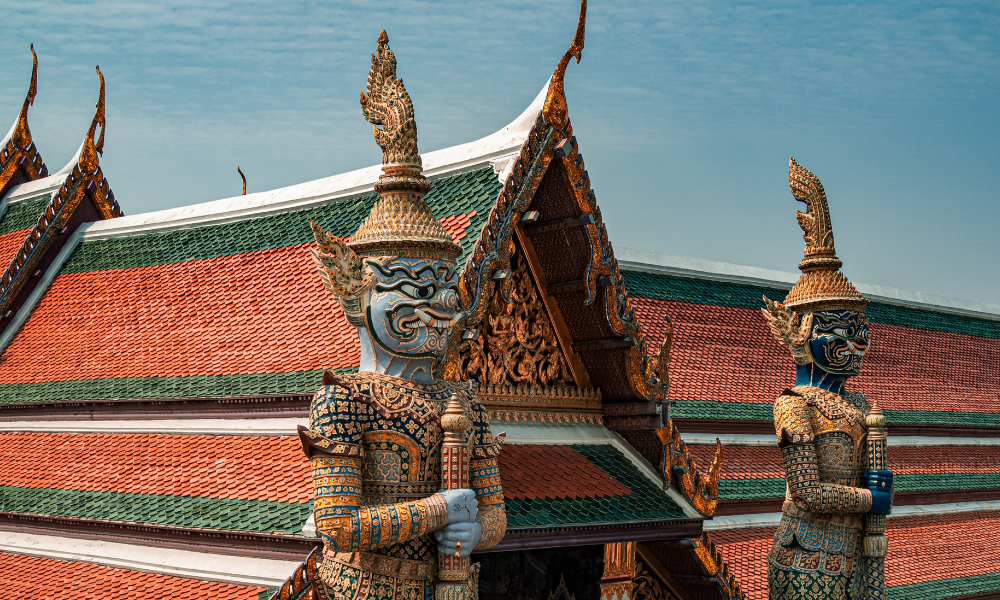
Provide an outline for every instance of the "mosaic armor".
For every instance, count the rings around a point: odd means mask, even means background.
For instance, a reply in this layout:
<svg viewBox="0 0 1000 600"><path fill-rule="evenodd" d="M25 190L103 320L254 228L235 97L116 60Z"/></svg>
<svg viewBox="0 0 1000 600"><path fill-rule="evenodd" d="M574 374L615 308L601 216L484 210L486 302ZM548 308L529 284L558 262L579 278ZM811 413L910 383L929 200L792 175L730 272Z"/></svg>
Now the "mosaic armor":
<svg viewBox="0 0 1000 600"><path fill-rule="evenodd" d="M796 365L796 386L786 389L774 403L774 423L786 477L786 493L780 521L768 559L769 600L885 600L884 563L887 547L884 522L892 501L892 472L885 469L884 417L861 395L845 390L846 379L858 374L870 343L865 299L839 270L842 263L836 256L826 196L818 177L791 159L788 178L793 195L808 206L807 213L796 213L806 241L805 256L798 266L803 273L782 303L765 299L764 317L779 343L789 350Z"/></svg>
<svg viewBox="0 0 1000 600"><path fill-rule="evenodd" d="M342 384L328 385L317 392L312 404L309 430L303 432L311 457L315 494L314 506L317 529L324 541L324 561L319 573L329 598L419 599L432 597L437 568L437 545L430 533L444 526L447 515L441 490L441 447L443 436L440 421L447 400L456 393L473 425L471 439L470 481L479 501L478 521L484 531L477 548L493 547L504 535L506 521L497 463L500 446L492 436L483 406L463 385L446 382L420 383L377 373L366 372L344 377Z"/></svg>
<svg viewBox="0 0 1000 600"><path fill-rule="evenodd" d="M861 487L861 476L866 467L866 417L870 408L862 394L836 394L816 387L797 386L786 390L775 402L774 419L787 481L783 513L768 560L772 600L795 600L807 598L863 598L863 567L859 568L863 532L861 516L871 509L872 497L868 489Z"/></svg>

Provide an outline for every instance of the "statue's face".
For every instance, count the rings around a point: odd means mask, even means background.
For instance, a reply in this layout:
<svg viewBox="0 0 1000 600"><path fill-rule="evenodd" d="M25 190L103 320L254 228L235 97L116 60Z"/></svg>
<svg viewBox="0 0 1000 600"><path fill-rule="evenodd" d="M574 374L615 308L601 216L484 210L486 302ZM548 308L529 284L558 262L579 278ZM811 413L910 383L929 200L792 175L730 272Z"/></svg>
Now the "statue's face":
<svg viewBox="0 0 1000 600"><path fill-rule="evenodd" d="M810 348L815 364L825 372L835 375L853 376L859 373L866 352L869 346L869 337L868 320L864 313L852 311L823 311L814 313L812 333L810 341Z"/></svg>
<svg viewBox="0 0 1000 600"><path fill-rule="evenodd" d="M400 257L381 264L371 263L376 279L370 291L366 317L366 323L373 340L383 350L393 355L408 358L443 358L453 319L458 312L458 272L454 261L404 257Z"/></svg>

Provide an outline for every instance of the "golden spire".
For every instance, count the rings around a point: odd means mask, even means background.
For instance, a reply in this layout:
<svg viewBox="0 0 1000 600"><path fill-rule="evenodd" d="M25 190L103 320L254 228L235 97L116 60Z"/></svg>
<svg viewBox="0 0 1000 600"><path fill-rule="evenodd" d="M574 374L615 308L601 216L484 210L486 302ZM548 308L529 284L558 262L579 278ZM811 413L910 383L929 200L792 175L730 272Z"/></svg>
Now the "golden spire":
<svg viewBox="0 0 1000 600"><path fill-rule="evenodd" d="M789 163L789 184L793 197L807 205L807 213L796 211L805 242L804 259L798 264L802 274L785 299L784 307L788 309L807 310L838 309L853 310L863 310L868 302L854 287L839 270L843 263L836 256L833 233L826 194L820 181L812 172L798 164L792 156Z"/></svg>
<svg viewBox="0 0 1000 600"><path fill-rule="evenodd" d="M85 173L94 173L99 165L98 154L103 155L103 149L105 133L105 79L98 66L94 67L100 79L100 88L99 97L96 107L95 115L90 126L82 148L78 164ZM97 126L100 126L100 137L97 138Z"/></svg>
<svg viewBox="0 0 1000 600"><path fill-rule="evenodd" d="M31 43L30 48L33 60L33 65L31 79L28 91L20 112L17 123L13 132L12 141L16 147L23 149L30 145L31 141L30 133L27 122L28 109L33 103L37 93L37 69L38 65L37 56Z"/></svg>
<svg viewBox="0 0 1000 600"><path fill-rule="evenodd" d="M396 77L396 59L388 45L388 36L384 30L380 33L367 82L367 94L361 91L360 100L363 115L373 126L373 136L383 151L383 171L374 187L381 197L348 245L359 256L413 256L455 259L462 250L431 212L423 197L430 187L422 173L422 165L417 148L417 133L412 102L401 80Z"/></svg>
<svg viewBox="0 0 1000 600"><path fill-rule="evenodd" d="M573 41L558 63L550 81L546 98L543 108L543 114L547 124L557 129L565 129L568 114L564 88L564 81L565 73L571 58L575 58L578 64L581 59L584 46L587 0L581 0L580 12L576 32Z"/></svg>

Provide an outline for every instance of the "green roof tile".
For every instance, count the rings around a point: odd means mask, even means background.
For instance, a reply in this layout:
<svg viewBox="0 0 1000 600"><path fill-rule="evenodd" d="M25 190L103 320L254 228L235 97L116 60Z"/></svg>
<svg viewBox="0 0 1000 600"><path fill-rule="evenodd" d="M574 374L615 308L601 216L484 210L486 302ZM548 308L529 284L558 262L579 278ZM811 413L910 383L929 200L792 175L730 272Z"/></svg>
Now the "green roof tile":
<svg viewBox="0 0 1000 600"><path fill-rule="evenodd" d="M888 600L943 600L979 594L1000 593L1000 572L994 573L947 579L911 584L889 587L887 591Z"/></svg>
<svg viewBox="0 0 1000 600"><path fill-rule="evenodd" d="M372 193L354 199L344 200L305 210L247 219L234 222L83 242L69 257L60 274L153 266L246 253L311 242L314 238L309 223L312 219L336 236L352 235L372 208L378 196ZM502 187L491 167L430 180L431 189L425 198L437 218L476 210L462 242L466 255L478 237L478 231L487 217Z"/></svg>
<svg viewBox="0 0 1000 600"><path fill-rule="evenodd" d="M34 226L51 200L51 192L9 205L6 211L0 219L0 235L22 230Z"/></svg>
<svg viewBox="0 0 1000 600"><path fill-rule="evenodd" d="M639 271L622 270L629 293L637 297L739 308L764 308L762 296L780 300L787 294L788 289L710 280ZM908 307L872 302L865 311L872 322L989 338L1000 338L1000 321L983 319Z"/></svg>
<svg viewBox="0 0 1000 600"><path fill-rule="evenodd" d="M312 509L311 503L298 503L252 500L243 500L152 494L82 491L46 488L28 488L0 485L0 511L7 512L90 519L143 523L157 525L266 533L299 534Z"/></svg>
<svg viewBox="0 0 1000 600"><path fill-rule="evenodd" d="M572 525L621 522L644 520L665 520L685 517L683 511L663 490L652 484L634 465L628 458L612 445L570 445L572 449L631 490L632 494L621 496L607 496L594 498L522 499L505 499L509 529L559 525Z"/></svg>
<svg viewBox="0 0 1000 600"><path fill-rule="evenodd" d="M773 421L773 406L769 403L750 403L704 400L676 400L671 408L671 417L681 419ZM907 425L912 424L928 424L1000 428L1000 413L955 412L951 411L914 411L884 410L889 424Z"/></svg>

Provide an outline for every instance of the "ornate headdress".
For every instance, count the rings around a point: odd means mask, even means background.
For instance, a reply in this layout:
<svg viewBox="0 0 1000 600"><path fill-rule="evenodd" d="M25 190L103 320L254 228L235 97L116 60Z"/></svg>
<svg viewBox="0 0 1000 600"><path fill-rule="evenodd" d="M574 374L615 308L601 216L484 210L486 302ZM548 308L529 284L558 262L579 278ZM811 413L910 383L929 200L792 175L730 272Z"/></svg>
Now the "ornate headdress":
<svg viewBox="0 0 1000 600"><path fill-rule="evenodd" d="M827 199L821 182L812 172L798 164L792 156L789 163L789 184L794 198L806 204L807 212L796 212L805 242L804 256L798 267L803 272L782 303L763 297L767 308L762 311L772 331L780 343L790 349L797 363L802 364L808 362L806 344L811 334L812 312L824 310L849 310L863 312L868 302L839 270L843 263L836 256L834 240Z"/></svg>
<svg viewBox="0 0 1000 600"><path fill-rule="evenodd" d="M354 314L361 309L359 299L373 279L370 269L364 265L364 258L393 257L405 256L455 260L462 250L431 212L423 197L430 187L422 173L422 165L417 146L417 133L412 102L400 78L396 78L396 59L388 44L388 36L383 29L378 38L377 52L371 56L372 63L367 82L367 94L361 91L360 100L363 115L373 126L374 138L383 151L383 171L374 187L380 198L349 242L322 230L317 224L311 224L320 249L311 251L325 286L339 298L349 319L356 324Z"/></svg>

